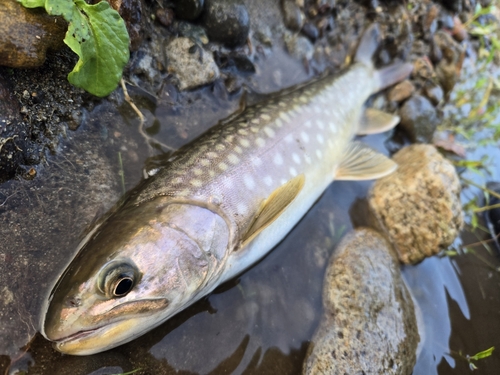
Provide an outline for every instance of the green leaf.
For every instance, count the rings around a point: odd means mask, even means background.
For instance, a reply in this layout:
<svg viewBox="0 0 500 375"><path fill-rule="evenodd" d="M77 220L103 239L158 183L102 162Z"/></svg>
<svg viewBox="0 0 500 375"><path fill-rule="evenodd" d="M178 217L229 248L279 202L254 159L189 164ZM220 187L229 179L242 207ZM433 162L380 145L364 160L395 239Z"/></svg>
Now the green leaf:
<svg viewBox="0 0 500 375"><path fill-rule="evenodd" d="M69 82L76 86L84 89L94 95L102 97L111 93L117 86L121 78L123 69L129 58L129 37L123 20L115 10L111 8L107 1L102 1L94 5L89 5L83 0L19 0L22 4L28 7L44 6L48 14L62 16L69 24L64 42L80 57L72 72L68 75Z"/></svg>
<svg viewBox="0 0 500 375"><path fill-rule="evenodd" d="M27 8L31 8L44 7L45 1L46 0L18 0L23 6Z"/></svg>
<svg viewBox="0 0 500 375"><path fill-rule="evenodd" d="M486 358L492 355L493 350L494 352L495 347L490 347L490 348L475 354L475 355L469 357L470 360L477 360L481 359Z"/></svg>
<svg viewBox="0 0 500 375"><path fill-rule="evenodd" d="M73 85L80 87L97 96L106 96L116 88L121 78L123 69L129 58L129 38L123 20L116 11L112 9L106 1L102 1L94 5L88 5L82 0L76 0L76 4L83 9L88 18L88 29L91 36L81 43L81 50L79 54L74 48L73 50L80 55L80 59L74 69L67 78ZM64 41L71 47L70 43L74 44L74 40L68 43L66 39L70 38L69 29Z"/></svg>

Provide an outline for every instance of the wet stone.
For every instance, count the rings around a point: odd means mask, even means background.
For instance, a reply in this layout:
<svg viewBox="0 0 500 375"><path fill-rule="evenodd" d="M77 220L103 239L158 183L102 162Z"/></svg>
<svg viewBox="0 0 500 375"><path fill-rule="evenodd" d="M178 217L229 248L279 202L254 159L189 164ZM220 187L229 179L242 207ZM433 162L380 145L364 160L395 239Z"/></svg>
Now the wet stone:
<svg viewBox="0 0 500 375"><path fill-rule="evenodd" d="M429 82L427 82L424 87L424 92L426 97L435 105L439 104L444 98L444 94L443 90L439 85Z"/></svg>
<svg viewBox="0 0 500 375"><path fill-rule="evenodd" d="M417 323L412 299L402 279L399 265L387 241L378 233L370 229L356 229L344 238L330 260L325 276L323 295L324 314L313 338L303 369L303 374L328 374L333 375L356 374L410 374L416 361L416 352L419 339Z"/></svg>
<svg viewBox="0 0 500 375"><path fill-rule="evenodd" d="M440 30L434 37L434 42L441 50L443 58L440 60L435 69L436 75L441 85L446 93L450 92L460 77L460 73L464 57L465 57L465 52L461 45L455 41L449 33Z"/></svg>
<svg viewBox="0 0 500 375"><path fill-rule="evenodd" d="M389 101L393 101L400 102L406 99L412 95L415 90L415 88L413 84L408 80L404 80L396 85L389 91L388 96Z"/></svg>
<svg viewBox="0 0 500 375"><path fill-rule="evenodd" d="M191 39L184 37L174 39L167 45L166 50L168 62L168 71L176 76L179 82L179 90L191 89L212 82L219 77L219 70L215 62L211 53L206 51L195 43Z"/></svg>
<svg viewBox="0 0 500 375"><path fill-rule="evenodd" d="M42 9L27 9L14 0L4 0L0 2L0 65L16 68L32 68L42 65L45 60L47 49L60 49L63 45L63 39L67 28L67 24L62 18L50 16Z"/></svg>
<svg viewBox="0 0 500 375"><path fill-rule="evenodd" d="M303 36L287 34L285 37L285 46L288 53L292 56L298 59L303 60L309 60L313 57L314 49L312 44L309 39Z"/></svg>
<svg viewBox="0 0 500 375"><path fill-rule="evenodd" d="M174 0L175 8L175 14L178 18L186 20L194 20L199 17L203 9L204 0Z"/></svg>
<svg viewBox="0 0 500 375"><path fill-rule="evenodd" d="M400 261L404 263L416 263L429 256L435 255L441 250L446 248L454 241L463 225L463 215L459 196L460 192L460 184L454 166L440 154L432 145L412 145L401 150L394 155L393 159L399 166L396 172L375 182L369 194L369 205L376 218L381 229L385 232L397 251Z"/></svg>
<svg viewBox="0 0 500 375"><path fill-rule="evenodd" d="M249 34L250 24L249 14L244 4L237 0L228 0L224 1L218 0L208 0L205 5L205 9L202 22L210 39L224 44L229 47L234 47L242 45L246 42Z"/></svg>
<svg viewBox="0 0 500 375"><path fill-rule="evenodd" d="M304 15L300 8L294 0L282 0L282 6L284 18L284 22L286 27L293 31L300 31L304 23Z"/></svg>
<svg viewBox="0 0 500 375"><path fill-rule="evenodd" d="M130 49L135 52L140 46L143 40L145 35L142 31L144 20L143 13L144 5L142 0L119 0L119 7L120 8L116 9L124 20L126 25L127 30L130 38Z"/></svg>
<svg viewBox="0 0 500 375"><path fill-rule="evenodd" d="M401 121L399 126L403 129L413 143L414 142L429 143L431 140L439 122L439 118L436 110L428 99L420 95L414 95L404 103L400 110Z"/></svg>

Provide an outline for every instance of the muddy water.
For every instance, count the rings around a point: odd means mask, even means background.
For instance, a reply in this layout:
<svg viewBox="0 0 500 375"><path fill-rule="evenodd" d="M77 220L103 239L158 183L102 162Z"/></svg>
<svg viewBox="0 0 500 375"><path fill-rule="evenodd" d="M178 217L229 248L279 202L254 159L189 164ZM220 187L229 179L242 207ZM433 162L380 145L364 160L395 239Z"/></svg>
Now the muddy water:
<svg viewBox="0 0 500 375"><path fill-rule="evenodd" d="M321 315L321 290L326 261L344 233L353 227L364 224L365 214L363 200L371 183L335 182L282 243L257 265L153 331L130 343L107 352L88 357L64 356L54 350L37 332L40 306L53 281L71 258L80 233L92 220L96 213L104 211L118 199L123 188L130 189L140 180L146 158L158 154L137 131L138 122L119 96L114 99L118 105L97 107L77 132L69 133L58 156L51 156L35 181L12 181L0 187L2 226L0 252L4 272L0 275L2 311L1 330L0 373L57 374L113 374L139 369L138 374L225 374L299 374L307 346ZM469 374L468 363L452 352L471 355L494 345L500 348L500 297L498 290L500 283L499 258L476 246L477 251L490 265L471 254L450 258L433 257L416 266L404 268L404 275L420 307L425 329L424 338L414 374ZM153 138L176 149L240 107L240 94L225 95L222 89L215 85L200 90L189 97L177 94L172 87L165 87L157 103L150 103L137 92L134 97L147 117L146 130ZM283 64L278 60L259 73L263 81L254 85L258 92L272 92L284 85L273 72ZM481 374L495 374L500 365L500 357L496 354L477 363ZM286 75L288 84L300 83L310 77L296 61L287 60L295 74ZM386 135L364 137L365 142L383 152ZM481 149L469 158L484 154L500 156L498 148ZM477 238L464 231L461 241L465 244L478 242ZM495 178L500 179L500 168L492 164ZM249 95L249 102L261 100L263 96ZM122 185L121 170L125 177Z"/></svg>

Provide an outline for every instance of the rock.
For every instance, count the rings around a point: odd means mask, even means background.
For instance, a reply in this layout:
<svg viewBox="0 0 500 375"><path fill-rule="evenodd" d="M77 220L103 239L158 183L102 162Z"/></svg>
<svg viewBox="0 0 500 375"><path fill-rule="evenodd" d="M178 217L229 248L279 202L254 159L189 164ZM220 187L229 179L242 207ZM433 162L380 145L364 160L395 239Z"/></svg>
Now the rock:
<svg viewBox="0 0 500 375"><path fill-rule="evenodd" d="M218 0L207 0L202 22L206 30L209 37L213 40L224 44L229 47L233 47L241 45L245 43L249 35L250 23L248 12L244 4L237 0L228 0L224 1Z"/></svg>
<svg viewBox="0 0 500 375"><path fill-rule="evenodd" d="M169 27L172 23L174 19L174 11L170 8L158 8L156 11L155 16L156 14L156 19L164 26Z"/></svg>
<svg viewBox="0 0 500 375"><path fill-rule="evenodd" d="M320 34L319 30L314 23L310 22L306 22L308 23L305 23L302 29L302 32L311 42L315 42L318 38Z"/></svg>
<svg viewBox="0 0 500 375"><path fill-rule="evenodd" d="M438 105L444 98L444 94L443 90L440 86L429 81L427 81L424 86L424 93L429 100L433 103L431 104Z"/></svg>
<svg viewBox="0 0 500 375"><path fill-rule="evenodd" d="M314 48L311 42L305 37L299 35L293 34L285 34L285 45L286 49L290 55L298 59L305 60L310 60L313 56Z"/></svg>
<svg viewBox="0 0 500 375"><path fill-rule="evenodd" d="M454 166L440 154L432 145L412 145L401 150L393 156L393 160L398 163L399 167L396 172L375 182L369 194L369 205L377 220L379 225L386 234L397 251L400 261L404 263L415 263L435 254L449 246L455 239L463 225L463 214L459 196L460 192L460 184Z"/></svg>
<svg viewBox="0 0 500 375"><path fill-rule="evenodd" d="M204 0L175 0L175 13L178 18L186 20L194 20L199 17L203 9Z"/></svg>
<svg viewBox="0 0 500 375"><path fill-rule="evenodd" d="M449 93L453 88L455 84L459 79L464 57L465 57L465 52L461 45L456 42L450 34L441 30L434 35L434 43L441 49L443 57L437 65L435 69L436 75L441 85L445 91L445 93Z"/></svg>
<svg viewBox="0 0 500 375"><path fill-rule="evenodd" d="M347 234L331 258L326 272L323 293L324 314L313 338L303 369L303 374L326 374L333 375L356 374L410 374L416 361L416 351L419 338L415 313L412 299L402 279L399 265L387 241L378 233L370 229L359 229Z"/></svg>
<svg viewBox="0 0 500 375"><path fill-rule="evenodd" d="M213 58L212 54L206 51L202 48L194 43L191 39L184 37L180 37L172 40L167 46L166 51L168 62L167 70L175 75L179 81L179 90L191 89L212 82L219 77L219 70Z"/></svg>
<svg viewBox="0 0 500 375"><path fill-rule="evenodd" d="M419 77L425 80L430 79L435 75L431 62L426 58L419 58L417 59L416 59L414 63L413 62L414 67L412 75L415 77Z"/></svg>
<svg viewBox="0 0 500 375"><path fill-rule="evenodd" d="M304 25L304 21L305 17L299 6L298 6L294 0L282 0L282 6L285 26L289 29L293 31L300 31Z"/></svg>
<svg viewBox="0 0 500 375"><path fill-rule="evenodd" d="M453 21L452 35L457 42L461 42L463 41L467 38L468 34L466 27L464 26L459 17L455 16L453 19L454 23Z"/></svg>
<svg viewBox="0 0 500 375"><path fill-rule="evenodd" d="M60 49L63 45L63 39L67 28L67 24L62 18L50 16L42 8L30 9L25 8L21 4L14 0L2 0L0 3L0 65L16 68L30 68L41 66L45 60L46 52L49 49Z"/></svg>
<svg viewBox="0 0 500 375"><path fill-rule="evenodd" d="M400 110L400 114L401 120L399 125L409 137L412 142L429 143L431 140L439 122L437 111L427 98L420 95L414 95L404 103Z"/></svg>
<svg viewBox="0 0 500 375"><path fill-rule="evenodd" d="M396 85L392 88L390 90L388 94L388 99L391 101L400 102L406 99L412 95L414 93L415 89L414 85L408 80L404 80Z"/></svg>

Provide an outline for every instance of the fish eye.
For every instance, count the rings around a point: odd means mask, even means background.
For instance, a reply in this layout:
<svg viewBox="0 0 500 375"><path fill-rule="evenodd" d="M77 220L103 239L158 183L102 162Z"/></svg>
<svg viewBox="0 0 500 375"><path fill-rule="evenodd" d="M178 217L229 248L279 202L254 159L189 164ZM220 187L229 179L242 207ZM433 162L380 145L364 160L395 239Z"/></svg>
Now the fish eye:
<svg viewBox="0 0 500 375"><path fill-rule="evenodd" d="M129 262L112 261L103 266L100 272L98 279L98 288L107 298L118 298L123 297L129 293L139 281L140 274L137 268L133 263Z"/></svg>
<svg viewBox="0 0 500 375"><path fill-rule="evenodd" d="M132 289L134 284L133 279L129 277L125 277L118 279L114 286L113 295L116 297L120 297L124 296L129 293Z"/></svg>

